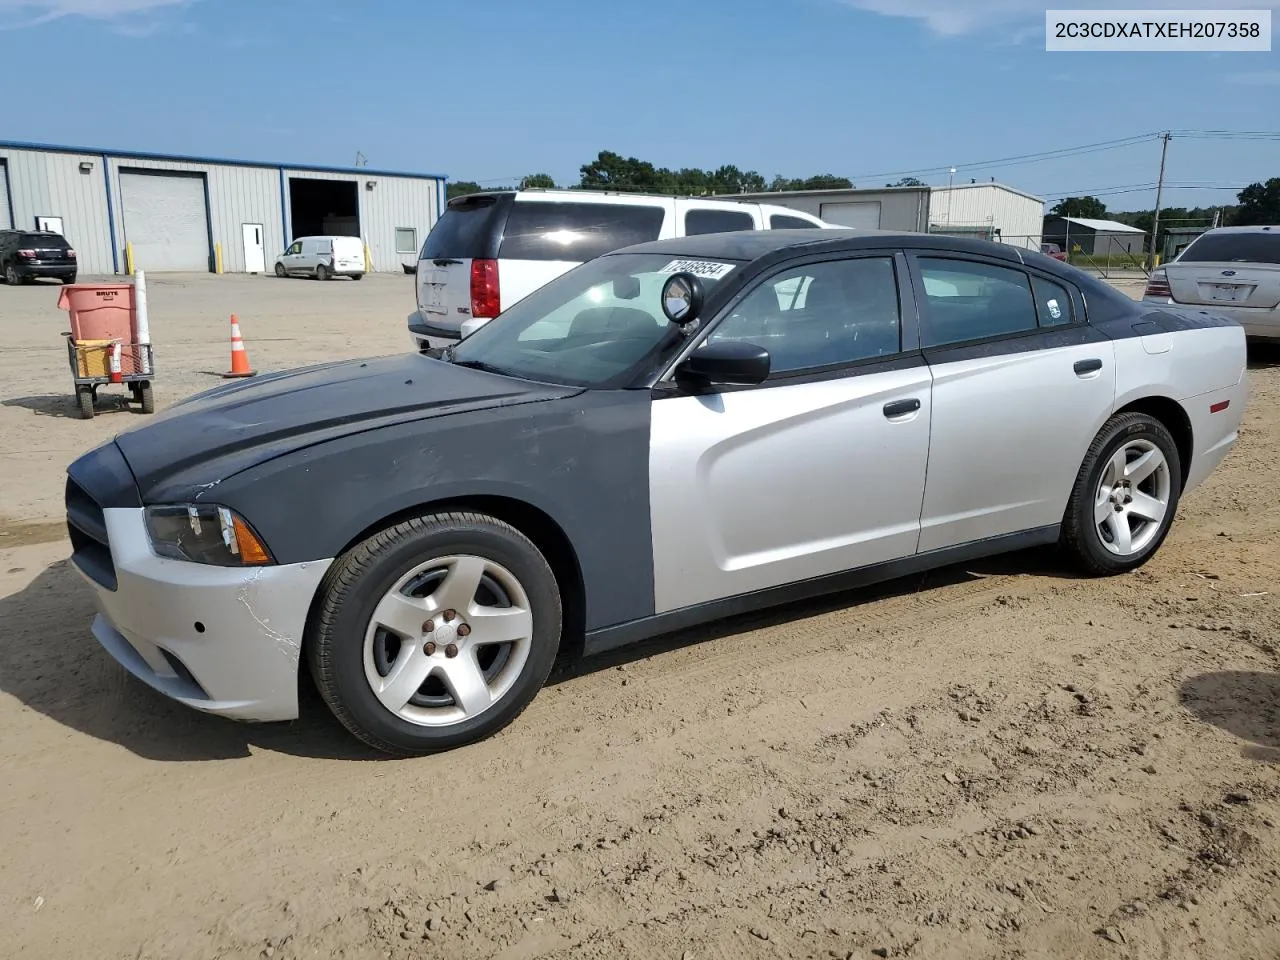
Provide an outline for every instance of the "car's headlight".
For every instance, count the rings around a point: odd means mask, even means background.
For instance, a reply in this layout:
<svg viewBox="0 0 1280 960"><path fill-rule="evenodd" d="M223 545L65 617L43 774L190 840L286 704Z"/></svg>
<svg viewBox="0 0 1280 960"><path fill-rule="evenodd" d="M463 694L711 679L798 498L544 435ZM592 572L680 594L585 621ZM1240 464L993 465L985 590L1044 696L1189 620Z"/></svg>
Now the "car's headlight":
<svg viewBox="0 0 1280 960"><path fill-rule="evenodd" d="M245 520L229 508L208 504L179 504L147 507L145 512L147 529L155 552L162 557L221 566L257 566L274 562L265 545Z"/></svg>

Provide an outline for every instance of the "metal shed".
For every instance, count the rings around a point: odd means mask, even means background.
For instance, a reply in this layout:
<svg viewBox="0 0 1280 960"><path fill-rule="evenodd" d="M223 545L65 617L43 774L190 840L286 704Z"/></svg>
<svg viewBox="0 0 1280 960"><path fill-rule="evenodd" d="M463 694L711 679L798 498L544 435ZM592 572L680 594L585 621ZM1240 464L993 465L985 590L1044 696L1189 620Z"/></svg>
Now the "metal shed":
<svg viewBox="0 0 1280 960"><path fill-rule="evenodd" d="M1117 221L1077 217L1049 216L1044 219L1043 230L1044 241L1056 243L1064 252L1087 254L1095 257L1128 256L1140 254L1144 251L1146 233L1140 229Z"/></svg>
<svg viewBox="0 0 1280 960"><path fill-rule="evenodd" d="M737 195L733 198L779 204L813 214L831 223L848 227L925 233L929 232L979 237L1039 250L1044 207L1043 199L1000 183L988 182L947 187L909 186L874 189L843 189L769 192Z"/></svg>
<svg viewBox="0 0 1280 960"><path fill-rule="evenodd" d="M153 271L268 272L294 236L334 234L362 237L374 271L401 271L401 264L415 264L419 247L444 208L446 176L434 174L260 162L0 141L0 229L50 227L60 230L78 251L82 274L121 274L132 266Z"/></svg>
<svg viewBox="0 0 1280 960"><path fill-rule="evenodd" d="M929 187L910 187L888 188L880 190L830 189L802 191L781 191L734 195L732 199L745 200L777 204L811 214L836 225L866 229L879 229L912 232L926 232L928 227L929 203Z"/></svg>

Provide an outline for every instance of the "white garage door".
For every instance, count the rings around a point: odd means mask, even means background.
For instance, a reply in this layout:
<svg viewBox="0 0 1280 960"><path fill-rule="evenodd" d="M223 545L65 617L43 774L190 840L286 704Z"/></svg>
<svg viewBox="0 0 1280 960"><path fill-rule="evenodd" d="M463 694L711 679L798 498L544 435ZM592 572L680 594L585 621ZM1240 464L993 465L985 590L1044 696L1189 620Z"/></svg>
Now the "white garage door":
<svg viewBox="0 0 1280 960"><path fill-rule="evenodd" d="M209 234L206 210L204 177L200 175L183 175L121 171L120 178L125 238L132 247L135 268L150 271L207 271L209 267Z"/></svg>
<svg viewBox="0 0 1280 960"><path fill-rule="evenodd" d="M7 175L7 166L4 161L0 159L0 229L7 229L13 227L8 199L9 193Z"/></svg>
<svg viewBox="0 0 1280 960"><path fill-rule="evenodd" d="M820 217L830 223L845 227L867 229L880 229L881 205L879 201L863 201L859 202L840 202L822 203Z"/></svg>

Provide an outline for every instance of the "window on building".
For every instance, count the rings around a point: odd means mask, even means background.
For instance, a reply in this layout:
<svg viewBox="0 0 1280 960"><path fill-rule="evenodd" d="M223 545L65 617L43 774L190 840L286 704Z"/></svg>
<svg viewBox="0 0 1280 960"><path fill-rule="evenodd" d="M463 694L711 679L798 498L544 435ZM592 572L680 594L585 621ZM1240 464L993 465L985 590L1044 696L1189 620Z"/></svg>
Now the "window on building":
<svg viewBox="0 0 1280 960"><path fill-rule="evenodd" d="M408 227L395 228L395 236L396 250L397 254L413 254L418 251L417 236L416 228Z"/></svg>

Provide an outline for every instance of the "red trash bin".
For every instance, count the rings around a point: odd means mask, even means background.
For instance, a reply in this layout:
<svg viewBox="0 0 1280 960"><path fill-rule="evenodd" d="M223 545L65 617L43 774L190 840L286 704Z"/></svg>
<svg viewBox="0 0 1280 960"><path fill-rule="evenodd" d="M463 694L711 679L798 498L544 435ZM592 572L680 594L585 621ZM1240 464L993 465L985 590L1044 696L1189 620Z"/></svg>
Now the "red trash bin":
<svg viewBox="0 0 1280 960"><path fill-rule="evenodd" d="M74 284L61 287L58 308L68 311L73 341L85 341L119 340L124 344L136 344L138 340L135 289L132 284ZM126 349L121 354L122 374L128 375L142 372L139 360L139 352Z"/></svg>

